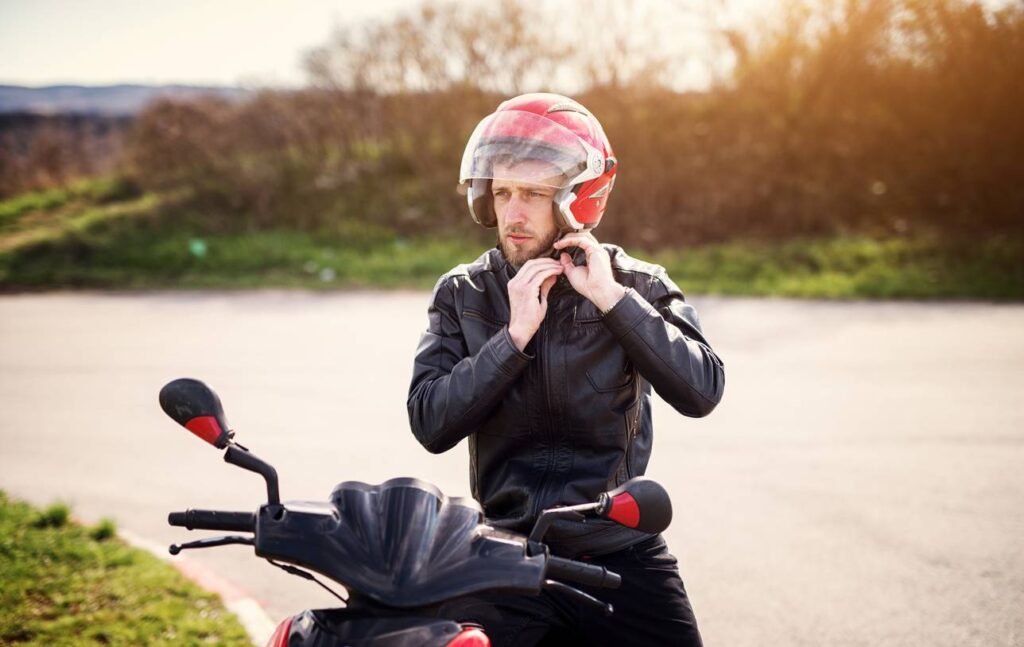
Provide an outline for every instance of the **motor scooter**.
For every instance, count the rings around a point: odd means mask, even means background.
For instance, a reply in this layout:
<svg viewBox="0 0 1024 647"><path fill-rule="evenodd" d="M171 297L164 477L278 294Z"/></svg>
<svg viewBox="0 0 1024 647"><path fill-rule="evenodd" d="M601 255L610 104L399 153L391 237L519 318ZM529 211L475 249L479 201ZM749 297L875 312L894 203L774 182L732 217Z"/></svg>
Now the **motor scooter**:
<svg viewBox="0 0 1024 647"><path fill-rule="evenodd" d="M170 417L203 440L224 452L224 461L264 477L268 500L254 512L191 509L168 514L171 526L238 533L169 546L171 553L234 544L253 546L256 555L294 575L316 582L344 602L345 607L305 610L280 622L267 647L412 647L489 647L487 628L445 617L441 605L456 598L498 590L512 595L536 596L546 589L612 614L613 607L570 585L580 584L597 588L618 588L620 576L598 565L552 555L542 538L555 519L604 518L647 533L660 533L671 522L671 503L665 490L654 481L637 477L585 504L543 510L528 536L489 526L480 505L470 498L447 497L431 483L415 478L395 478L375 486L351 480L337 484L326 501L280 501L277 470L236 441L228 426L219 397L202 381L182 377L165 385L159 395L160 406ZM314 572L344 587L347 599L319 580Z"/></svg>

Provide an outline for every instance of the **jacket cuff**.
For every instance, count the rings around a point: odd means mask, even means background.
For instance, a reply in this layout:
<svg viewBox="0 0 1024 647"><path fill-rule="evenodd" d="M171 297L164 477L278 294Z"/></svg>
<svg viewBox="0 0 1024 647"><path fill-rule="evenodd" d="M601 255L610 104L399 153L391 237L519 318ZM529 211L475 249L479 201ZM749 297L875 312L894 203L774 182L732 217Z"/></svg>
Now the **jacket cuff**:
<svg viewBox="0 0 1024 647"><path fill-rule="evenodd" d="M626 288L626 294L603 316L602 320L617 339L623 338L638 325L646 317L651 313L653 307L632 288Z"/></svg>
<svg viewBox="0 0 1024 647"><path fill-rule="evenodd" d="M523 371L534 357L519 350L511 338L507 325L485 345L491 354L497 367L504 373L512 377L516 376Z"/></svg>

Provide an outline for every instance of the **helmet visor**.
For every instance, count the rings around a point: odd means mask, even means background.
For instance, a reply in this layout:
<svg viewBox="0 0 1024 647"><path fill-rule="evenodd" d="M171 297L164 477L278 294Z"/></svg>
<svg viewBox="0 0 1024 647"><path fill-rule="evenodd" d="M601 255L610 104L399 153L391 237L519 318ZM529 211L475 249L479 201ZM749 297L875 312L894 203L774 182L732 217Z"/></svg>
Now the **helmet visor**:
<svg viewBox="0 0 1024 647"><path fill-rule="evenodd" d="M467 144L460 171L460 183L473 179L498 179L546 186L560 189L572 184L594 164L591 158L597 153L572 131L551 120L530 112L507 110L491 114L479 124Z"/></svg>

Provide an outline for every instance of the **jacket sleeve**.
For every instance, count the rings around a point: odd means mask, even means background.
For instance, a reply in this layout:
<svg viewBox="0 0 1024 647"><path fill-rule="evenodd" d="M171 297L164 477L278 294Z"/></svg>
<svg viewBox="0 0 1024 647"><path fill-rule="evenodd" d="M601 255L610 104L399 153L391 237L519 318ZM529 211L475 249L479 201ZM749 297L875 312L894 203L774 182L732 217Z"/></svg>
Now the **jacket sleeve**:
<svg viewBox="0 0 1024 647"><path fill-rule="evenodd" d="M455 305L454 278L443 276L436 287L428 313L428 328L421 337L416 353L414 369L407 402L410 424L415 437L431 453L440 453L448 450L473 431L475 427L501 400L506 391L524 370L532 357L516 349L505 325L472 356L467 351Z"/></svg>
<svg viewBox="0 0 1024 647"><path fill-rule="evenodd" d="M626 294L604 317L604 322L620 342L641 375L650 382L657 393L680 413L692 417L707 416L721 400L725 384L724 364L704 338L695 309L685 301L682 293L662 270L651 278L647 300L631 288L627 288Z"/></svg>

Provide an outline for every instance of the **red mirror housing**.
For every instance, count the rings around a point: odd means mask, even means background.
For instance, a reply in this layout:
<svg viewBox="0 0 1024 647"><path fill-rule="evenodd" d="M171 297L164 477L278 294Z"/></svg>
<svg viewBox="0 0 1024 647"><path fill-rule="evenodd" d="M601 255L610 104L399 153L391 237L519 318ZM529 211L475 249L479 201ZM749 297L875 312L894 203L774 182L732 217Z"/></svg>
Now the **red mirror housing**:
<svg viewBox="0 0 1024 647"><path fill-rule="evenodd" d="M655 481L641 477L637 477L628 481L615 489L600 495L596 512L601 517L615 521L624 526L652 534L660 533L668 527L672 518L672 509L670 497L663 487Z"/></svg>
<svg viewBox="0 0 1024 647"><path fill-rule="evenodd" d="M180 378L165 385L160 391L159 400L161 407L166 414L197 436L215 447L222 449L230 444L233 434L228 428L222 406L216 393L201 381L190 378Z"/></svg>

